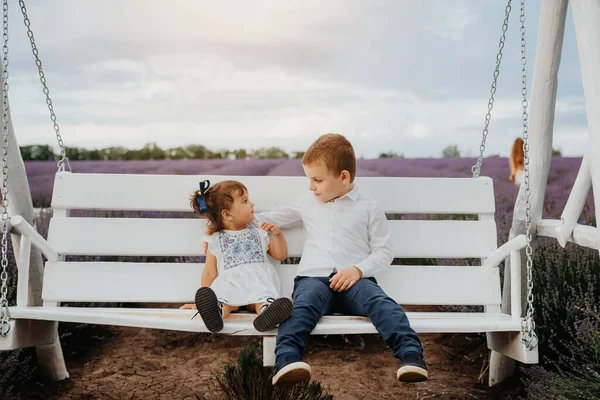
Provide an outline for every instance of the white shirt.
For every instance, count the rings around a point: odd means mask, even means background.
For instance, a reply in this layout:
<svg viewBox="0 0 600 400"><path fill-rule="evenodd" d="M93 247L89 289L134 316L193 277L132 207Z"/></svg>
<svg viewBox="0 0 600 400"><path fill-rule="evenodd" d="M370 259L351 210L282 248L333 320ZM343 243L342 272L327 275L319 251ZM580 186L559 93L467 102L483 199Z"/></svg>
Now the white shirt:
<svg viewBox="0 0 600 400"><path fill-rule="evenodd" d="M351 191L337 199L327 203L320 203L312 192L301 197L290 205L273 211L266 211L256 214L256 223L269 222L281 228L287 228L303 224L306 232L306 238L297 275L326 277L332 273L348 267L357 266L362 272L364 277L370 277L391 264L393 257L390 228L385 215L374 198L359 192L356 185Z"/></svg>

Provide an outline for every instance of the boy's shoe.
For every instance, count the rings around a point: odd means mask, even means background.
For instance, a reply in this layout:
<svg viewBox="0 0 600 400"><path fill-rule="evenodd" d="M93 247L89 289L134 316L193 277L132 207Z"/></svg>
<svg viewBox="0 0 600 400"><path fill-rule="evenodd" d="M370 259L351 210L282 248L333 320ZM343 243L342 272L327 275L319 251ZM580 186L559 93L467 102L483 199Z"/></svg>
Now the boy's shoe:
<svg viewBox="0 0 600 400"><path fill-rule="evenodd" d="M311 380L311 367L296 356L289 356L286 360L284 357L283 365L274 375L272 379L272 385L289 386L300 383L305 383Z"/></svg>
<svg viewBox="0 0 600 400"><path fill-rule="evenodd" d="M401 365L397 372L396 376L398 381L405 382L417 382L426 381L428 378L428 374L425 362L420 354L414 352L410 352L405 355L401 361Z"/></svg>
<svg viewBox="0 0 600 400"><path fill-rule="evenodd" d="M292 300L284 297L285 298L279 298L275 300L271 299L268 300L270 304L264 305L261 313L254 319L253 324L255 329L260 332L264 332L275 328L281 323L289 318L292 312L293 306Z"/></svg>
<svg viewBox="0 0 600 400"><path fill-rule="evenodd" d="M198 312L202 318L207 328L211 332L220 332L223 328L222 306L220 302L219 302L215 293L210 287L202 287L197 290L195 297L195 302Z"/></svg>

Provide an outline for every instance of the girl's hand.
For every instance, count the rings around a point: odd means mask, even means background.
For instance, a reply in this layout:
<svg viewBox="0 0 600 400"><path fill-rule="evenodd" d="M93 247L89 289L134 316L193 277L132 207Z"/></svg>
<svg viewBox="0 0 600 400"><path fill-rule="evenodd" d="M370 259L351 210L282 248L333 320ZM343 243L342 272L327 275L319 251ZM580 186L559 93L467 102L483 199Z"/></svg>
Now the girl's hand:
<svg viewBox="0 0 600 400"><path fill-rule="evenodd" d="M190 309L194 310L197 309L196 305L194 304L186 304L182 305L179 309Z"/></svg>
<svg viewBox="0 0 600 400"><path fill-rule="evenodd" d="M280 228L275 225L270 223L263 222L260 226L260 228L269 233L272 233L273 235L277 235L281 234Z"/></svg>

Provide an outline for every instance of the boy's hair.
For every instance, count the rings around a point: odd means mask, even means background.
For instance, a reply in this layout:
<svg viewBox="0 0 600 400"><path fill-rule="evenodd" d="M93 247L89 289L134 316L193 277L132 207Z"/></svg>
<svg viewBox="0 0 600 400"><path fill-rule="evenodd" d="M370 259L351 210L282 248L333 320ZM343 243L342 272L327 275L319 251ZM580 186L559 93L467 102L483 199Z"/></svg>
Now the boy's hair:
<svg viewBox="0 0 600 400"><path fill-rule="evenodd" d="M342 135L338 134L329 133L321 136L314 142L310 146L305 153L302 159L302 164L309 165L323 162L330 172L334 174L339 175L343 170L347 170L350 174L350 181L353 182L356 174L356 157L351 143Z"/></svg>
<svg viewBox="0 0 600 400"><path fill-rule="evenodd" d="M230 180L226 180L218 183L208 188L204 194L204 198L209 212L201 213L196 199L201 195L201 191L197 190L193 193L190 199L190 204L196 214L208 217L207 230L207 234L211 235L216 232L224 229L224 223L221 211L230 209L234 202L234 192L241 196L247 192L247 188L241 182Z"/></svg>

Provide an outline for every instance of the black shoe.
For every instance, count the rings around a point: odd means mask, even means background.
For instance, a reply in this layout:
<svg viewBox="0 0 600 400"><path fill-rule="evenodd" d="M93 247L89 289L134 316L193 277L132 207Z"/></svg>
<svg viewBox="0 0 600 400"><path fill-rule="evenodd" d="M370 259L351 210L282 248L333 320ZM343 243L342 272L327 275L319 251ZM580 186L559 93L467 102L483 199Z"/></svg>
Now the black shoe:
<svg viewBox="0 0 600 400"><path fill-rule="evenodd" d="M210 287L202 287L197 290L195 297L195 302L198 312L202 318L207 328L211 332L218 332L223 329L222 306L220 302L219 302L215 293Z"/></svg>
<svg viewBox="0 0 600 400"><path fill-rule="evenodd" d="M398 381L405 382L419 382L428 380L428 374L425 362L423 358L420 354L414 352L410 352L405 355L401 361L401 365L397 372L396 376Z"/></svg>
<svg viewBox="0 0 600 400"><path fill-rule="evenodd" d="M293 355L288 356L284 356L283 360L280 363L280 365L276 365L276 370L272 380L272 385L285 386L289 386L310 381L311 375L311 368L306 362L302 362L300 358Z"/></svg>
<svg viewBox="0 0 600 400"><path fill-rule="evenodd" d="M279 298L275 300L271 299L268 300L270 304L263 305L263 310L254 320L253 324L255 329L260 332L264 332L275 328L281 323L289 318L292 312L293 306L292 300L284 297L285 298Z"/></svg>

